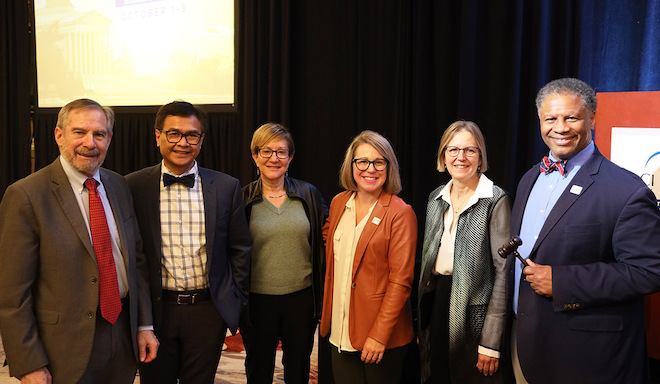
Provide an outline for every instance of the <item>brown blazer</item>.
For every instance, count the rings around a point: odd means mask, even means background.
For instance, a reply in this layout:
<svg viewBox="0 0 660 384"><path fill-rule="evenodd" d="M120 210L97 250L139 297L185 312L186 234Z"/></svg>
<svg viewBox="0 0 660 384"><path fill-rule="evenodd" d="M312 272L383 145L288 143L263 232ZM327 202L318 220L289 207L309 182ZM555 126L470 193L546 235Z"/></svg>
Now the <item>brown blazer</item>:
<svg viewBox="0 0 660 384"><path fill-rule="evenodd" d="M58 158L43 169L13 184L7 189L0 205L0 329L11 375L18 377L47 365L55 383L76 383L87 366L94 340L98 302L98 270L89 234L70 184ZM130 301L130 321L134 351L137 359L137 326L152 324L145 257L141 252L141 242L128 185L120 175L102 168L100 174L119 232L121 252L127 267Z"/></svg>
<svg viewBox="0 0 660 384"><path fill-rule="evenodd" d="M397 196L382 192L358 241L353 264L349 319L349 334L352 346L361 351L368 336L383 344L389 349L406 345L414 338L411 307L409 299L413 284L417 231L417 221L413 209ZM326 243L326 273L322 316L320 332L323 337L329 335L332 316L332 308L334 273L334 261L333 236L346 204L353 192L346 191L336 195L331 204L329 217L323 232Z"/></svg>

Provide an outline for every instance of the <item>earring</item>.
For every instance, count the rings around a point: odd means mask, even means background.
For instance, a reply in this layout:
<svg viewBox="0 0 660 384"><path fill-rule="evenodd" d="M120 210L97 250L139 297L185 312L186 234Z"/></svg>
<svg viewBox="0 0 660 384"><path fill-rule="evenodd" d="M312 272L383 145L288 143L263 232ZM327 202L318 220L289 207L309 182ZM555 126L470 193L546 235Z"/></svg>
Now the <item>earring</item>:
<svg viewBox="0 0 660 384"><path fill-rule="evenodd" d="M260 170L257 166L256 172L257 176L260 176Z"/></svg>

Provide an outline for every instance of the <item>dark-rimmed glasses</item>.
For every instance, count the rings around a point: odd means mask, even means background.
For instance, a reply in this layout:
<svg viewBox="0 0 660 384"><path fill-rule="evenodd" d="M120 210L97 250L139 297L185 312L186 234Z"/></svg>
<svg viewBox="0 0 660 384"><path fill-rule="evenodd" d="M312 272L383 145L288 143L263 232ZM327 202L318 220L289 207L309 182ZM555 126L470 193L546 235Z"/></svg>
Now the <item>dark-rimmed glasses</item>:
<svg viewBox="0 0 660 384"><path fill-rule="evenodd" d="M274 153L278 159L285 159L289 158L290 153L288 150L284 149L273 150L269 148L258 148L258 152L261 157L264 158L269 159L271 158Z"/></svg>
<svg viewBox="0 0 660 384"><path fill-rule="evenodd" d="M461 148L453 146L446 146L445 149L446 153L451 157L456 157L459 155L460 151L463 151L465 156L468 157L473 157L477 156L480 152L480 149L477 147L469 147Z"/></svg>
<svg viewBox="0 0 660 384"><path fill-rule="evenodd" d="M203 135L196 132L192 132L184 134L178 131L174 130L169 130L164 132L167 142L174 144L179 143L183 137L189 145L194 145L199 144Z"/></svg>
<svg viewBox="0 0 660 384"><path fill-rule="evenodd" d="M388 161L385 159L378 159L371 161L365 158L357 158L352 160L358 170L362 171L366 171L371 164L376 171L382 171L386 169L388 165Z"/></svg>

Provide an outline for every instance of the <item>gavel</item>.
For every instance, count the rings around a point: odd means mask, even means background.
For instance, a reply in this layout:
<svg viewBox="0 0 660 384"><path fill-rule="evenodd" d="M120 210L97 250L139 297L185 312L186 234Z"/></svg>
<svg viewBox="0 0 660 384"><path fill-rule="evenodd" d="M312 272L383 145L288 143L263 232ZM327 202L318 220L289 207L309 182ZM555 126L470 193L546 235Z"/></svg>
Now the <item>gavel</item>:
<svg viewBox="0 0 660 384"><path fill-rule="evenodd" d="M506 258L512 254L521 261L524 266L529 266L526 260L517 252L517 248L522 245L522 241L519 236L513 235L503 246L499 248L497 252L502 258Z"/></svg>

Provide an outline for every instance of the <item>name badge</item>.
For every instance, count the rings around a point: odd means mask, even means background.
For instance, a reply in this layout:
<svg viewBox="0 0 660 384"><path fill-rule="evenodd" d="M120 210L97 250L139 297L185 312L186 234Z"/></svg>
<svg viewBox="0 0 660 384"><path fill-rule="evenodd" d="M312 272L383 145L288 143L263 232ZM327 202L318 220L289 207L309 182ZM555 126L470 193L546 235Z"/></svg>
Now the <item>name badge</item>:
<svg viewBox="0 0 660 384"><path fill-rule="evenodd" d="M573 185L570 190L570 193L577 195L580 195L583 189L583 187L577 185Z"/></svg>

